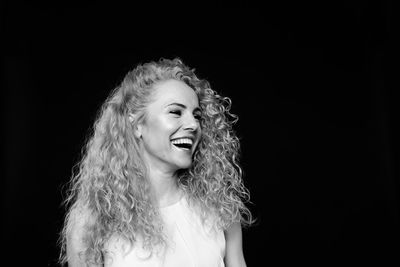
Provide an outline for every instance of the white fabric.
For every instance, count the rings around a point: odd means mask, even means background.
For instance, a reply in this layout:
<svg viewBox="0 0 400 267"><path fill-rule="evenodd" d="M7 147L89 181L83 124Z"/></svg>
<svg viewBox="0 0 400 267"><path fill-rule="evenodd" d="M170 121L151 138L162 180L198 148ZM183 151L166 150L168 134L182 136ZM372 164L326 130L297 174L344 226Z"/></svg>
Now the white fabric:
<svg viewBox="0 0 400 267"><path fill-rule="evenodd" d="M149 257L149 253L143 250L140 244L136 244L130 251L125 241L117 238L111 239L106 249L110 252L108 255L113 255L106 260L105 267L133 267L137 266L142 267L214 267L224 267L225 241L223 230L215 230L202 223L198 215L190 209L184 196L180 201L170 206L161 209L161 213L165 223L165 232L168 238L168 244L167 249L163 255L153 255Z"/></svg>

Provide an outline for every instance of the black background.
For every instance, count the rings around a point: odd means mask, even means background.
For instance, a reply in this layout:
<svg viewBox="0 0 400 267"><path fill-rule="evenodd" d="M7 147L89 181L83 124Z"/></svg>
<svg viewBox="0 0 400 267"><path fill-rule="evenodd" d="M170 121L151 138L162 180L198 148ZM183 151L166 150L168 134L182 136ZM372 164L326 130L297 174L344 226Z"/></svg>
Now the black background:
<svg viewBox="0 0 400 267"><path fill-rule="evenodd" d="M233 112L241 117L235 128L242 142L242 161L245 183L250 190L253 204L249 206L258 220L256 225L243 231L244 252L248 266L272 266L303 263L324 266L333 263L355 263L391 260L398 251L399 179L398 102L398 41L398 13L391 1L324 1L309 3L299 1L253 6L249 4L239 6L203 5L157 7L156 3L150 6L66 2L49 3L1 2L1 31L3 47L1 55L4 175L2 179L2 242L6 247L2 261L11 266L55 266L58 254L57 239L63 220L62 187L69 179L73 165L79 160L80 152L97 111L109 93L136 64L158 59L180 57L187 65L196 68L198 76L209 80L213 88L233 101Z"/></svg>

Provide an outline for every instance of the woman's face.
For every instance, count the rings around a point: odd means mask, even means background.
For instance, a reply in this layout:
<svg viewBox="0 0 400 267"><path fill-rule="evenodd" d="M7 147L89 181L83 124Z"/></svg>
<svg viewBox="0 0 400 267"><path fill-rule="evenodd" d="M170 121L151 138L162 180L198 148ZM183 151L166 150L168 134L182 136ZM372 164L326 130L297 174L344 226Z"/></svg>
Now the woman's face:
<svg viewBox="0 0 400 267"><path fill-rule="evenodd" d="M137 132L137 136L141 139L140 143L143 157L149 168L165 172L174 172L180 169L186 169L190 167L192 163L192 157L201 135L200 121L201 113L198 98L193 89L181 81L175 80L169 80L156 84L154 88L153 100L147 107L144 121L138 125Z"/></svg>

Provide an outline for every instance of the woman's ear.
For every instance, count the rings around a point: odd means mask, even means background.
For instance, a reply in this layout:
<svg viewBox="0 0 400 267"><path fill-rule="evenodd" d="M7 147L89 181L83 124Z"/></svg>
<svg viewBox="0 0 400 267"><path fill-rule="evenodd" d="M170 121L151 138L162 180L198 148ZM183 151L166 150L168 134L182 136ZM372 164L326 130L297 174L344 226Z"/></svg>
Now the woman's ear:
<svg viewBox="0 0 400 267"><path fill-rule="evenodd" d="M140 122L135 126L134 130L134 134L136 138L140 139L142 136L142 123Z"/></svg>
<svg viewBox="0 0 400 267"><path fill-rule="evenodd" d="M134 129L133 129L135 137L137 138L141 138L142 134L142 123L137 121L137 119L135 114L130 113L128 116L128 119L131 124L133 124ZM133 122L135 122L136 120L136 123Z"/></svg>

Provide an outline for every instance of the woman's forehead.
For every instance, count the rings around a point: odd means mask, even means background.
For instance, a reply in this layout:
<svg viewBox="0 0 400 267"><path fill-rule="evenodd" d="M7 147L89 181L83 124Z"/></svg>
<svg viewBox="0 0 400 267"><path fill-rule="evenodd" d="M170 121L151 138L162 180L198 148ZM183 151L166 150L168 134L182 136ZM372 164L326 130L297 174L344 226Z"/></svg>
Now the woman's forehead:
<svg viewBox="0 0 400 267"><path fill-rule="evenodd" d="M153 97L153 101L158 104L167 105L175 102L183 104L186 106L188 105L193 107L197 107L199 103L198 97L195 91L189 86L185 83L181 81L177 80L171 80L173 79L161 82L155 85L155 91Z"/></svg>

